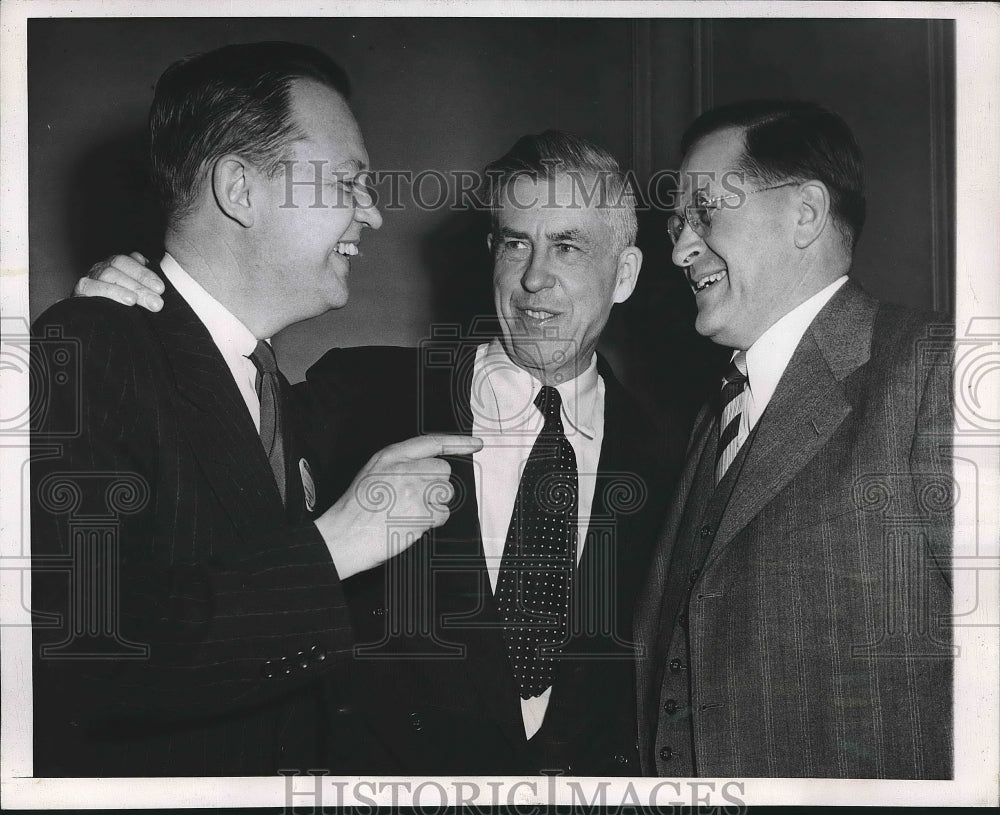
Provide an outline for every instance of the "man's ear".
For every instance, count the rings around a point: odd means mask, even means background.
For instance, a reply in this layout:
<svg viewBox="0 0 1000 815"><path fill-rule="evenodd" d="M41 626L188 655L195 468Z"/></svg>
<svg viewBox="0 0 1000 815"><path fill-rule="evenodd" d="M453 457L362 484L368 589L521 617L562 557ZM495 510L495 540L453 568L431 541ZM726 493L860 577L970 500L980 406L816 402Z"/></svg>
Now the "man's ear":
<svg viewBox="0 0 1000 815"><path fill-rule="evenodd" d="M628 246L619 254L617 266L617 276L613 299L613 303L622 303L629 299L635 289L641 268L643 259L642 251L636 246Z"/></svg>
<svg viewBox="0 0 1000 815"><path fill-rule="evenodd" d="M251 188L257 175L254 169L240 156L231 154L222 157L214 164L211 177L213 193L216 204L224 214L246 228L251 227L255 221L251 202Z"/></svg>
<svg viewBox="0 0 1000 815"><path fill-rule="evenodd" d="M828 189L821 181L805 181L799 188L800 199L794 233L795 246L800 249L804 249L814 242L823 233L830 216L830 195Z"/></svg>

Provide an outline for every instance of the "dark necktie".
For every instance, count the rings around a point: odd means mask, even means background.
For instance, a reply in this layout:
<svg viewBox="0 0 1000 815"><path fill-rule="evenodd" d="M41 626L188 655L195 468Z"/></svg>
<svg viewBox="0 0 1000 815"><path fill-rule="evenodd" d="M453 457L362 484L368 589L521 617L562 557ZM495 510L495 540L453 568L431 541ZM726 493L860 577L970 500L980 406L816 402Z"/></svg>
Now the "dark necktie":
<svg viewBox="0 0 1000 815"><path fill-rule="evenodd" d="M250 357L256 368L255 387L260 403L260 438L276 481L283 505L287 505L285 448L281 406L281 388L280 375L272 347L261 339Z"/></svg>
<svg viewBox="0 0 1000 815"><path fill-rule="evenodd" d="M716 485L720 482L735 458L746 436L742 430L741 421L744 408L746 382L748 383L745 351L739 351L733 359L724 377L720 403L719 434L716 461Z"/></svg>
<svg viewBox="0 0 1000 815"><path fill-rule="evenodd" d="M543 386L534 403L544 417L544 424L524 466L507 535L497 585L497 605L504 623L503 633L514 676L523 699L538 696L552 684L555 666L551 649L567 640L569 604L576 559L578 480L576 456L565 434L560 415L561 397L554 387Z"/></svg>

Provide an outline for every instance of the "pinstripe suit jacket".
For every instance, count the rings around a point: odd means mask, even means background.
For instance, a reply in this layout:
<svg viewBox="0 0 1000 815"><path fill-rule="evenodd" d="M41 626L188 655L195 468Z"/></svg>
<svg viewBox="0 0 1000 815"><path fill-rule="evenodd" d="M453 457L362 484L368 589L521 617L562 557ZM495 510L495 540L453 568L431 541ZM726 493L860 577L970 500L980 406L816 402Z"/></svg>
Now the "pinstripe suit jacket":
<svg viewBox="0 0 1000 815"><path fill-rule="evenodd" d="M570 639L559 663L543 726L530 741L526 740L517 688L510 667L482 549L473 465L468 455L451 459L456 496L448 522L386 565L344 581L361 646L350 666L352 701L338 710L338 730L356 726L359 737L336 742L354 754L331 758L333 766L350 766L356 773L466 775L519 775L551 770L577 775L638 775L634 713L634 660L630 633L633 598L647 567L663 486L656 479L674 477L684 438L673 428L653 428L599 357L599 369L606 383L604 433L588 537L576 575ZM325 478L325 503L339 495L349 477L375 449L422 432L471 432L471 371L477 343L428 342L422 355L416 349L386 348L335 349L309 370L305 387L323 406L311 412L327 422L316 434L320 471L342 470L341 477Z"/></svg>
<svg viewBox="0 0 1000 815"><path fill-rule="evenodd" d="M226 365L204 326L168 282L161 313L126 308L101 298L65 300L46 311L34 325L32 505L35 775L257 775L315 766L322 747L326 676L351 644L348 615L336 572L320 534L301 510L286 516L256 429Z"/></svg>
<svg viewBox="0 0 1000 815"><path fill-rule="evenodd" d="M698 519L682 520L685 508L696 501L692 488L701 457L715 457L718 421L707 407L696 421L685 469L655 551L652 569L637 605L634 633L640 650L637 692L641 759L645 773L671 774L667 738L690 739L696 774L710 776L948 778L952 771L952 667L950 639L951 464L951 333L906 310L876 302L850 281L833 297L806 332L760 421L717 528L698 527ZM667 721L661 693L683 664L678 650L687 654L687 710ZM715 535L699 573L685 570L697 535Z"/></svg>

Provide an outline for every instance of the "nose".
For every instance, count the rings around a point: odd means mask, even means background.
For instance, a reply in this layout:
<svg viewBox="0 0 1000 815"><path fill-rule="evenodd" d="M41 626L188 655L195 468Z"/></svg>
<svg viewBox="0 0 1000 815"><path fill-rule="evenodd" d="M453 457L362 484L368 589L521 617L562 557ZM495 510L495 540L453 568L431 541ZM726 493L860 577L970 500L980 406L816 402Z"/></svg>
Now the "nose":
<svg viewBox="0 0 1000 815"><path fill-rule="evenodd" d="M672 262L679 267L689 267L702 252L705 247L701 237L685 222L682 230L672 251Z"/></svg>
<svg viewBox="0 0 1000 815"><path fill-rule="evenodd" d="M365 189L355 196L355 211L354 216L355 220L364 225L376 230L380 228L383 221L382 216L374 201L374 197L368 189Z"/></svg>
<svg viewBox="0 0 1000 815"><path fill-rule="evenodd" d="M554 283L554 277L550 272L542 252L533 251L527 266L522 274L522 286L526 291L534 292L551 287Z"/></svg>

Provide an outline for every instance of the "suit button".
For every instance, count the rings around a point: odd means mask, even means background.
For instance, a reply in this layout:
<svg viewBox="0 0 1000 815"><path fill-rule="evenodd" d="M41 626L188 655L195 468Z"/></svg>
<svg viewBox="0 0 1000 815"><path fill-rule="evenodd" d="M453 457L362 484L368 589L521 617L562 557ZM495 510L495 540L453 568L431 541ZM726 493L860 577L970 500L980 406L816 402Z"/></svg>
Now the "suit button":
<svg viewBox="0 0 1000 815"><path fill-rule="evenodd" d="M659 757L664 761L669 761L675 754L671 747L665 746L660 749L659 753Z"/></svg>
<svg viewBox="0 0 1000 815"><path fill-rule="evenodd" d="M267 679L273 678L275 675L275 669L274 665L272 661L268 660L262 665L261 672L263 677Z"/></svg>
<svg viewBox="0 0 1000 815"><path fill-rule="evenodd" d="M308 669L311 663L307 654L302 651L296 653L295 661L296 665L299 669L304 670Z"/></svg>
<svg viewBox="0 0 1000 815"><path fill-rule="evenodd" d="M324 649L317 645L315 645L310 648L309 655L312 660L318 663L323 662L327 657L327 653Z"/></svg>
<svg viewBox="0 0 1000 815"><path fill-rule="evenodd" d="M700 574L700 569L693 569L689 574L688 579L690 585L694 585L697 581Z"/></svg>
<svg viewBox="0 0 1000 815"><path fill-rule="evenodd" d="M288 657L282 657L279 661L279 668L282 673L286 676L292 674L293 667Z"/></svg>
<svg viewBox="0 0 1000 815"><path fill-rule="evenodd" d="M410 722L411 726L414 730L419 731L422 729L422 722L421 718L419 714L415 712L410 714Z"/></svg>
<svg viewBox="0 0 1000 815"><path fill-rule="evenodd" d="M386 610L382 607L377 607L372 610L372 615L376 617L382 617Z"/></svg>
<svg viewBox="0 0 1000 815"><path fill-rule="evenodd" d="M669 714L673 714L677 712L678 708L678 702L674 699L668 699L664 704L664 711Z"/></svg>
<svg viewBox="0 0 1000 815"><path fill-rule="evenodd" d="M713 528L709 525L705 524L700 528L699 532L702 538L707 538L711 536L713 532Z"/></svg>
<svg viewBox="0 0 1000 815"><path fill-rule="evenodd" d="M622 766L625 766L630 762L627 756L623 754L616 754L613 758L615 762Z"/></svg>
<svg viewBox="0 0 1000 815"><path fill-rule="evenodd" d="M670 661L669 666L671 673L676 673L684 669L685 667L680 659L675 658Z"/></svg>

